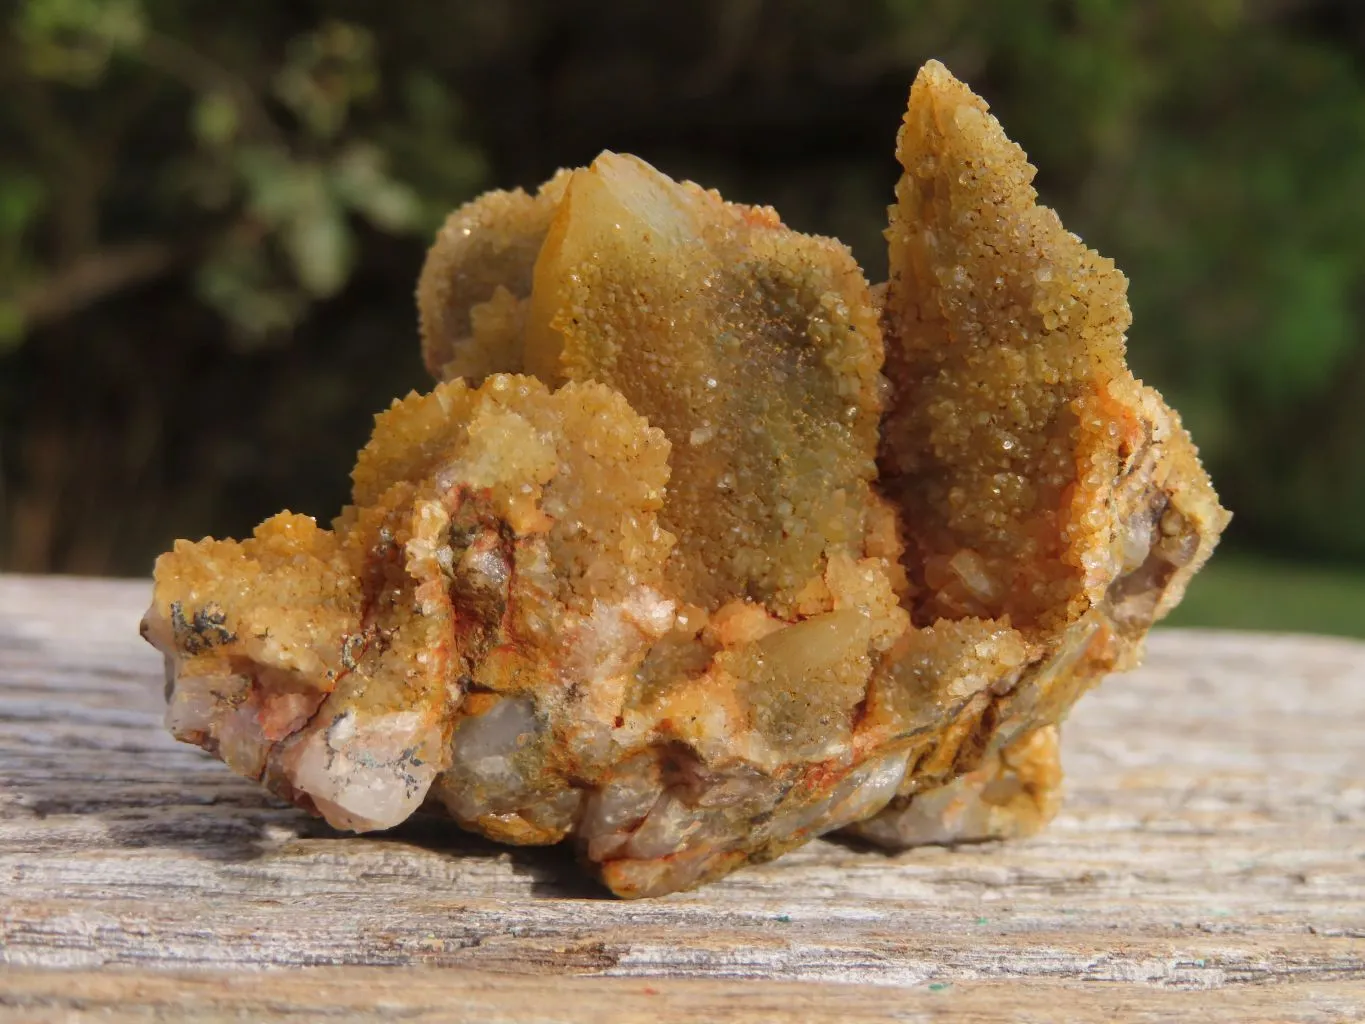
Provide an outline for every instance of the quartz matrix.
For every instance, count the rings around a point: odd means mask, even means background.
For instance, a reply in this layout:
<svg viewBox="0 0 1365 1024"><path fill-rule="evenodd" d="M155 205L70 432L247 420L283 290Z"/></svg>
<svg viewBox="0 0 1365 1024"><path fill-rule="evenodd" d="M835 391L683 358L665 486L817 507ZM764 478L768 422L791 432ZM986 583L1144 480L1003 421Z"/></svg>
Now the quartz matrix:
<svg viewBox="0 0 1365 1024"><path fill-rule="evenodd" d="M1036 202L1032 168L979 98L935 62L918 75L896 146L903 170L889 218L890 282L871 288L845 245L788 230L773 209L738 205L629 156L604 153L588 167L559 173L536 193L490 192L452 214L433 246L418 287L423 353L439 384L382 412L353 472L353 501L328 529L290 512L266 520L247 541L182 541L160 559L143 634L166 655L169 729L342 830L388 829L425 806L499 842L575 845L583 862L620 896L650 896L695 886L839 828L891 848L1028 835L1058 809L1057 725L1077 698L1107 673L1134 665L1147 629L1177 602L1227 521L1177 415L1125 368L1126 279Z"/></svg>

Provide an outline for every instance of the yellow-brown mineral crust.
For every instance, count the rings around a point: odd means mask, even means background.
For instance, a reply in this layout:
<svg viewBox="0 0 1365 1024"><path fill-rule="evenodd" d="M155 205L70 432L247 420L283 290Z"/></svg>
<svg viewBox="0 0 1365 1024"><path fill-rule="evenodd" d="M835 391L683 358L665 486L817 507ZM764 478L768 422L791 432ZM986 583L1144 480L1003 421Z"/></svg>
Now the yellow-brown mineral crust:
<svg viewBox="0 0 1365 1024"><path fill-rule="evenodd" d="M169 728L341 829L389 828L424 804L500 842L544 844L569 838L610 889L626 897L686 889L841 827L888 847L1029 835L1048 821L1059 804L1058 721L1089 685L1136 660L1147 628L1175 604L1227 521L1176 415L1124 366L1125 279L1035 202L1031 168L978 98L934 62L917 77L897 149L904 171L890 216L891 282L874 293L844 245L790 231L771 209L740 206L628 156L604 153L588 168L561 172L536 194L492 192L451 215L430 254L417 291L425 358L441 384L382 413L354 472L353 502L328 530L285 512L243 542L182 542L160 560L144 634L167 655Z"/></svg>

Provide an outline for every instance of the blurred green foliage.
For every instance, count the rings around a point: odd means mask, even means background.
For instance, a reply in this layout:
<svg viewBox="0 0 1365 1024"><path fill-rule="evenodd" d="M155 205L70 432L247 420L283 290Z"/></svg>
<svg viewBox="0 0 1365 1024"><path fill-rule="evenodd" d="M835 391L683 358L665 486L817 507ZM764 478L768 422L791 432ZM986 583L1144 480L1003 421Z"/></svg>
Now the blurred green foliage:
<svg viewBox="0 0 1365 1024"><path fill-rule="evenodd" d="M110 194L127 159L130 171L152 176L152 209L137 209L141 231L167 246L190 246L195 296L222 316L237 345L253 345L290 332L316 301L332 297L348 282L357 261L356 220L393 235L426 235L448 206L465 198L483 172L474 150L446 125L432 124L431 78L409 75L405 83L413 99L397 111L378 102L382 82L374 32L358 23L332 19L277 39L268 10L214 12L212 26L203 24L205 5L139 0L23 0L13 12L7 57L12 61L14 119L34 158L6 171L0 226L13 262L13 276L40 296L61 281L57 273L106 252L100 221L117 211L100 209L102 203L131 199ZM39 322L65 312L59 297L44 304L14 288L0 307L0 333L14 345L35 315ZM137 118L172 117L157 154L136 150ZM78 204L59 185L92 177L90 157L103 157L100 179L86 183L88 209L70 211L63 229L63 207ZM420 178L426 161L440 162L443 177L423 198L408 180ZM46 261L36 234L46 214L56 234ZM78 99L87 112L78 120L59 105ZM186 239L173 223L188 218L200 229ZM395 174L390 150L401 149L406 163ZM60 187L43 191L34 184L44 179ZM104 130L111 112L120 131ZM26 96L38 106L18 110Z"/></svg>
<svg viewBox="0 0 1365 1024"><path fill-rule="evenodd" d="M1214 559L1192 582L1183 600L1166 621L1166 625L1330 634L1365 639L1365 572L1315 566L1227 551Z"/></svg>
<svg viewBox="0 0 1365 1024"><path fill-rule="evenodd" d="M410 294L427 240L446 211L486 187L529 186L608 147L632 152L740 200L772 203L796 227L846 238L874 278L886 267L880 231L896 173L890 148L909 82L922 60L936 55L985 96L1038 166L1040 192L1088 242L1116 259L1132 280L1131 362L1181 409L1236 517L1235 545L1365 564L1365 6L1353 0L895 0L704 0L688 5L542 0L340 0L323 6L171 0L3 0L0 84L0 568L141 573L176 534L239 533L282 504L325 517L344 499L345 470L375 408L421 382Z"/></svg>

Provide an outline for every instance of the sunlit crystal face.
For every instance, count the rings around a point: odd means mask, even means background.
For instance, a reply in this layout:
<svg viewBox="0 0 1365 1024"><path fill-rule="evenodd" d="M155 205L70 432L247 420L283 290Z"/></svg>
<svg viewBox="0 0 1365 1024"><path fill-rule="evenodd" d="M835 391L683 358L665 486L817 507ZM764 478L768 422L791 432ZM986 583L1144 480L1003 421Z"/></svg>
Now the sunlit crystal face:
<svg viewBox="0 0 1365 1024"><path fill-rule="evenodd" d="M877 300L845 246L790 231L771 209L734 205L633 158L604 152L590 167L558 174L535 195L492 192L452 214L431 252L418 289L425 359L443 383L382 413L354 471L353 502L328 530L288 513L266 521L248 541L182 542L161 560L144 634L168 656L168 727L337 827L362 831L394 825L420 806L443 808L459 825L508 843L574 842L585 862L619 895L652 895L696 885L840 827L889 846L1015 836L1040 828L1057 808L1056 722L1095 679L1135 661L1145 629L1177 600L1227 522L1176 416L1124 367L1125 280L1035 203L1030 168L979 99L936 64L917 78L896 152L904 168L889 231L892 279Z"/></svg>
<svg viewBox="0 0 1365 1024"><path fill-rule="evenodd" d="M733 598L750 598L790 613L822 573L825 560L834 553L862 554L877 442L882 337L866 282L845 246L787 230L773 211L730 204L690 183L678 184L636 158L605 153L588 167L555 179L565 184L547 224L535 220L536 238L542 238L524 311L523 334L504 350L504 369L524 369L549 382L598 380L616 389L672 441L671 485L663 522L680 540L669 573L681 594L712 611ZM473 246L449 227L433 254L433 266L444 267ZM526 292L523 253L503 285L484 285L490 296ZM428 327L429 348L473 351L479 344L472 337L449 341L436 327ZM425 321L476 321L504 299L491 297L464 317L432 311ZM549 209L543 196L517 199L515 225ZM478 220L474 211L451 224ZM505 251L519 254L520 236Z"/></svg>

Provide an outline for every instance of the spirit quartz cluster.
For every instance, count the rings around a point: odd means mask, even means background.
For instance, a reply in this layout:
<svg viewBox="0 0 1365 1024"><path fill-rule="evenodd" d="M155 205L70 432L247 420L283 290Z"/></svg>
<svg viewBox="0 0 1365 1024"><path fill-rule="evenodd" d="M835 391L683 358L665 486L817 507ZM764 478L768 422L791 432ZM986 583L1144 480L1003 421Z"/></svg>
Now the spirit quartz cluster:
<svg viewBox="0 0 1365 1024"><path fill-rule="evenodd" d="M429 255L418 290L425 361L440 383L382 412L353 472L353 501L327 530L306 517L282 512L244 541L181 542L160 560L144 633L167 657L170 730L342 830L384 830L424 807L495 840L523 845L572 841L584 862L619 896L649 896L695 886L838 829L891 848L1030 834L1058 809L1057 726L1075 700L1108 672L1133 665L1148 627L1175 604L1227 521L1177 416L1124 366L1125 278L1036 203L1030 165L976 96L934 62L915 81L896 151L903 168L889 227L891 281L873 289L844 245L788 230L772 209L740 205L611 152L528 193L490 192L452 214Z"/></svg>

